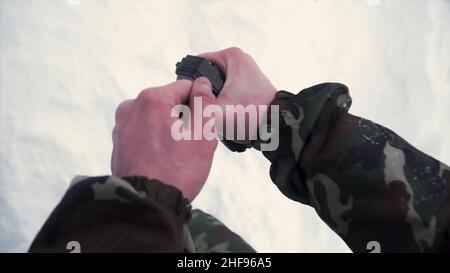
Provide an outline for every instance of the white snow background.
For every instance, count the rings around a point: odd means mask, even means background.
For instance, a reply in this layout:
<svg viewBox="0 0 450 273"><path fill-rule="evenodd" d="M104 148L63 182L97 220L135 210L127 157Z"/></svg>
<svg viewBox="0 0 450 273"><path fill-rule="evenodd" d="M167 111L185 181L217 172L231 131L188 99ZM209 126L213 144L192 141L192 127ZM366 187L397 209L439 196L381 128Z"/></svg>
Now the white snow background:
<svg viewBox="0 0 450 273"><path fill-rule="evenodd" d="M165 84L174 80L175 63L186 55L218 50L231 46L239 46L252 56L277 88L295 92L320 82L333 81L345 83L349 87L354 101L350 112L373 120L392 129L421 150L450 164L450 4L445 1L292 1L280 2L204 1L198 2L176 1L0 1L0 55L1 59L0 90L0 252L26 251L33 238L49 214L61 198L74 174L101 175L110 174L111 134L116 106L123 100L133 98L144 88ZM269 163L255 151L235 155L221 146L217 150L211 174L203 191L194 202L195 206L215 215L261 252L349 252L348 247L318 218L313 209L287 199L275 187L268 177Z"/></svg>

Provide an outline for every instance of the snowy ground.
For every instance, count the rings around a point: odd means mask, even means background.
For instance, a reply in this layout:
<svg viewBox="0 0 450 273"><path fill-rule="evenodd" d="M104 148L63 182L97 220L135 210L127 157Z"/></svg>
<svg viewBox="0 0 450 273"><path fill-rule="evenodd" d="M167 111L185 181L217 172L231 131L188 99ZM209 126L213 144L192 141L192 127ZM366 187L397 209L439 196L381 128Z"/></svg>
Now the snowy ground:
<svg viewBox="0 0 450 273"><path fill-rule="evenodd" d="M229 46L239 46L252 55L277 88L294 91L325 81L338 81L348 85L354 100L351 112L374 120L391 128L420 149L450 164L450 3L443 1L410 2L402 1L361 1L329 2L325 1L253 2L220 2L86 1L66 1L1 1L0 6L0 157L0 252L25 251L39 228L64 193L72 176L76 174L101 175L109 173L109 164L114 111L120 101L134 97L143 88L167 83L174 80L174 63L186 54L222 49ZM208 183L194 205L215 215L240 234L260 252L348 252L348 248L315 214L312 209L293 202L282 196L268 178L268 164L258 153L233 154L219 147Z"/></svg>

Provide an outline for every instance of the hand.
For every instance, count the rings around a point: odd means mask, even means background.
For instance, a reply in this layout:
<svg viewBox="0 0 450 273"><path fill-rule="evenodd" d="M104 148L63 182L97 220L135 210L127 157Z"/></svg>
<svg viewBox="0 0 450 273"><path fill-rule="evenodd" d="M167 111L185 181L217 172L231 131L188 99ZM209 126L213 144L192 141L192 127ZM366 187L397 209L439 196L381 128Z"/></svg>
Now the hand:
<svg viewBox="0 0 450 273"><path fill-rule="evenodd" d="M217 145L217 140L174 140L171 134L171 127L177 118L171 116L171 110L175 105L187 104L193 113L204 109L193 109L193 99L198 96L202 97L203 108L214 102L215 98L211 90L211 84L207 78L202 77L193 82L186 80L179 80L165 86L146 89L140 93L136 99L125 101L119 105L116 111L116 123L113 133L113 149L111 163L112 174L119 177L128 176L145 176L150 179L154 178L180 189L185 197L191 201L198 195L208 176L212 163L213 155Z"/></svg>
<svg viewBox="0 0 450 273"><path fill-rule="evenodd" d="M222 109L225 113L225 121L232 119L236 121L236 115L234 118L226 117L230 115L225 110L225 105L242 105L245 107L249 105L254 105L258 107L260 105L269 105L273 100L277 91L268 78L264 75L251 57L240 49L234 47L220 51L201 54L200 56L209 60L217 64L226 75L226 80L222 90L215 103L222 107ZM247 118L245 128L257 128L266 112L258 113L257 124L249 124Z"/></svg>

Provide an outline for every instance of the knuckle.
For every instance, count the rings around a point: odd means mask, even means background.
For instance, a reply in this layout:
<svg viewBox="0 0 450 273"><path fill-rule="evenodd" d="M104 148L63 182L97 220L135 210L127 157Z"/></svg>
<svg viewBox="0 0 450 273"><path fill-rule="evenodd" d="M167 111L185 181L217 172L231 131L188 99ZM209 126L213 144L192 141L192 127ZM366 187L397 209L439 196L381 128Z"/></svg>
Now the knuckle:
<svg viewBox="0 0 450 273"><path fill-rule="evenodd" d="M114 126L111 134L112 140L114 145L116 142L117 127L118 126Z"/></svg>
<svg viewBox="0 0 450 273"><path fill-rule="evenodd" d="M151 103L156 101L160 95L160 90L157 88L147 88L140 92L137 98L138 101L144 103Z"/></svg>
<svg viewBox="0 0 450 273"><path fill-rule="evenodd" d="M244 54L243 50L237 47L231 47L226 50L229 55L233 57L240 57L244 55Z"/></svg>
<svg viewBox="0 0 450 273"><path fill-rule="evenodd" d="M131 107L132 100L127 100L122 102L121 102L116 109L115 114L115 116L116 122L121 119L122 119L124 115L129 112L129 108Z"/></svg>
<svg viewBox="0 0 450 273"><path fill-rule="evenodd" d="M249 60L253 62L254 62L254 60L252 56L246 53L244 53L245 57Z"/></svg>

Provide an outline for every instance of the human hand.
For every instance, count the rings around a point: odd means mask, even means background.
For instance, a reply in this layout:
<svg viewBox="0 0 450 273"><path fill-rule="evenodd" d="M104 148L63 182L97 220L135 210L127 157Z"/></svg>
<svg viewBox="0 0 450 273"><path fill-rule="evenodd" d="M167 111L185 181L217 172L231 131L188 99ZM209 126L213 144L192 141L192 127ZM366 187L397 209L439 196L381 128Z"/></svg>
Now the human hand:
<svg viewBox="0 0 450 273"><path fill-rule="evenodd" d="M239 48L233 47L220 51L201 54L199 56L207 59L217 64L226 75L226 81L215 103L220 106L225 114L224 119L225 124L232 120L237 121L236 113L230 113L226 111L226 105L230 105L234 106L239 105L246 107L250 105L254 105L258 107L262 105L268 106L273 100L277 90L266 76L262 72L252 58L252 57L245 53ZM258 118L253 121L245 118L245 127L248 133L249 128L257 128L266 112L266 111L256 113ZM256 137L251 134L245 137Z"/></svg>
<svg viewBox="0 0 450 273"><path fill-rule="evenodd" d="M200 191L206 180L212 164L213 155L217 145L217 139L209 140L205 139L197 140L175 140L171 134L171 127L177 118L171 116L172 107L181 104L187 104L192 112L204 110L195 108L193 102L195 97L202 97L202 109L215 101L209 80L203 77L197 79L193 82L186 80L179 80L165 86L149 88L141 92L136 99L125 101L120 104L116 111L116 124L113 131L113 149L111 161L112 174L119 177L130 176L145 176L150 179L157 179L166 184L171 185L181 190L185 198L192 201ZM196 126L191 126L190 130L195 130Z"/></svg>

